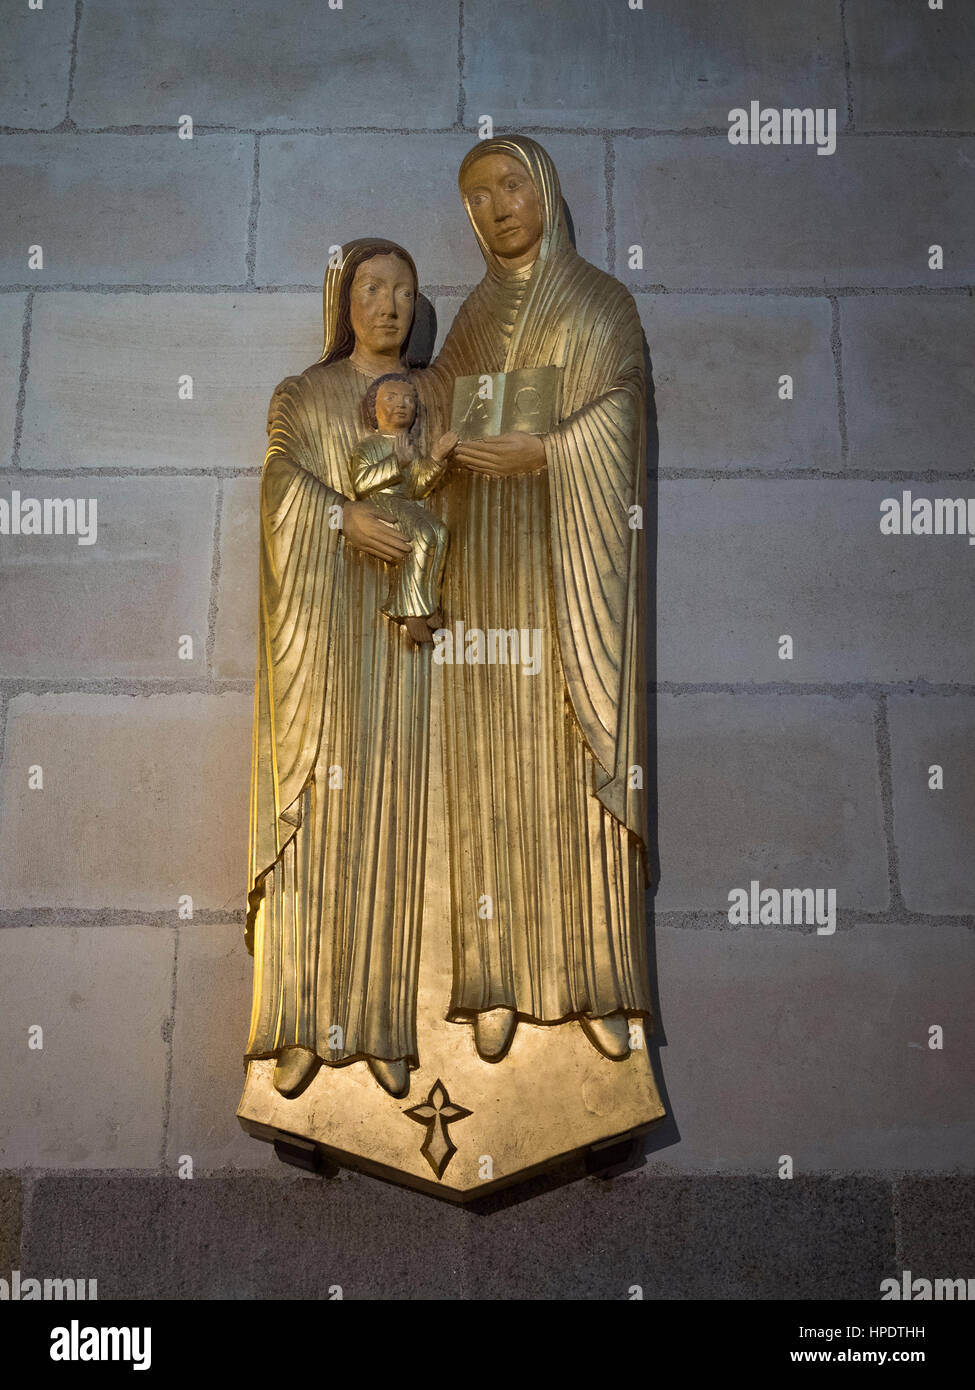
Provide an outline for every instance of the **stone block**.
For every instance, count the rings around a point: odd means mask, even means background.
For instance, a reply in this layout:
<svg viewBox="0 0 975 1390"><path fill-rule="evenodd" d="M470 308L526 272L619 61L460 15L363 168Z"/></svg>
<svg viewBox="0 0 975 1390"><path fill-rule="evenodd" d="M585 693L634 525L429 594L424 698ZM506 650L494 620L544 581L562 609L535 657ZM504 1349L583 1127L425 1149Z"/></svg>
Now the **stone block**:
<svg viewBox="0 0 975 1390"><path fill-rule="evenodd" d="M731 1177L663 1178L643 1171L608 1180L594 1179L545 1194L481 1220L471 1231L472 1297L499 1299L630 1300L637 1285L645 1300L726 1299L876 1298L894 1246L889 1184L870 1178L838 1180Z"/></svg>
<svg viewBox="0 0 975 1390"><path fill-rule="evenodd" d="M46 1176L36 1186L24 1268L61 1268L69 1259L97 1278L100 1299L369 1299L373 1300L454 1299L464 1296L464 1236L469 1216L444 1204L364 1177L345 1176L327 1181L307 1176L270 1183L263 1174L187 1180L108 1172L94 1177L67 1174Z"/></svg>
<svg viewBox="0 0 975 1390"><path fill-rule="evenodd" d="M975 435L975 388L970 366L975 354L975 302L969 297L938 296L844 297L839 303L850 467L882 471L971 471L973 464L972 440Z"/></svg>
<svg viewBox="0 0 975 1390"><path fill-rule="evenodd" d="M7 294L0 297L0 462L0 466L5 466L11 457L14 441L17 402L19 391L25 309L25 296Z"/></svg>
<svg viewBox="0 0 975 1390"><path fill-rule="evenodd" d="M895 841L897 845L901 887L906 906L916 912L975 915L975 864L971 850L975 831L975 698L962 695L947 697L909 695L890 698L889 713L893 777ZM930 787L935 765L942 769L943 790Z"/></svg>
<svg viewBox="0 0 975 1390"><path fill-rule="evenodd" d="M967 5L948 4L941 10L932 10L928 4L916 4L911 0L887 0L881 14L866 6L850 5L845 12L850 49L854 119L858 130L972 130L975 126L975 93L971 79L971 55L975 48L975 12Z"/></svg>
<svg viewBox="0 0 975 1390"><path fill-rule="evenodd" d="M719 0L655 0L638 11L612 0L559 6L556 12L512 0L467 0L464 9L464 81L468 119L489 112L497 125L676 129L727 125L728 111L760 93L765 105L838 106L845 121L842 45L839 14L829 0L772 8L755 5L730 7Z"/></svg>
<svg viewBox="0 0 975 1390"><path fill-rule="evenodd" d="M81 1267L98 1280L99 1298L330 1298L338 1285L345 1300L629 1299L632 1284L641 1284L645 1298L874 1298L894 1256L890 1186L876 1179L665 1178L639 1173L610 1181L586 1180L480 1216L364 1177L268 1183L264 1177L177 1179L118 1173L45 1175L36 1185L23 1268Z"/></svg>
<svg viewBox="0 0 975 1390"><path fill-rule="evenodd" d="M110 679L114 677L185 680L204 675L216 485L212 479L23 476L13 473L0 480L0 499L16 511L14 493L20 493L20 507L53 499L72 503L76 529L83 524L96 543L82 543L83 534L0 535L0 559L5 619L0 628L0 674L6 677ZM192 638L192 657L180 658L182 638ZM88 531L94 507L97 529Z"/></svg>
<svg viewBox="0 0 975 1390"><path fill-rule="evenodd" d="M4 15L4 41L0 57L0 126L49 130L64 121L67 108L68 84L76 6L69 0L49 0L43 9L29 9L27 3L7 6Z"/></svg>
<svg viewBox="0 0 975 1390"><path fill-rule="evenodd" d="M300 372L320 356L322 345L321 294L138 294L98 295L57 292L34 299L30 368L20 460L21 468L116 468L125 471L154 468L260 468L266 446L266 415L272 389L284 376ZM179 398L184 376L192 377L192 399Z"/></svg>
<svg viewBox="0 0 975 1390"><path fill-rule="evenodd" d="M656 948L660 1010L666 1042L659 1056L681 1142L652 1156L660 1171L761 1173L777 1178L781 1156L790 1155L795 1175L975 1171L975 1101L965 1080L975 1064L975 1026L971 1017L969 984L975 964L975 936L963 926L870 925L862 922L828 937L771 926L718 931L657 925ZM944 1049L930 1050L928 1028L936 1022L944 1028Z"/></svg>
<svg viewBox="0 0 975 1390"><path fill-rule="evenodd" d="M175 1174L182 1157L192 1158L194 1178L211 1169L263 1168L272 1176L287 1176L288 1166L278 1161L271 1146L247 1136L235 1118L244 1083L243 1055L247 1040L251 1002L252 961L246 949L241 924L219 925L183 922L179 931L171 1100L167 1132L167 1166Z"/></svg>
<svg viewBox="0 0 975 1390"><path fill-rule="evenodd" d="M20 695L9 702L0 793L0 901L9 909L43 907L172 910L174 926L181 896L191 895L195 910L236 911L243 909L247 886L247 829L252 703L247 694L124 695ZM28 790L28 768L43 767L43 790Z"/></svg>
<svg viewBox="0 0 975 1390"><path fill-rule="evenodd" d="M975 275L975 183L971 178L969 140L877 136L868 140L839 135L836 154L823 157L811 146L732 146L726 136L672 136L617 139L614 188L616 259L623 282L646 287L732 289L857 286L861 287L966 286ZM936 241L945 247L945 269L939 272L928 269L928 247ZM628 270L628 249L642 246L644 269Z"/></svg>
<svg viewBox="0 0 975 1390"><path fill-rule="evenodd" d="M175 937L171 929L133 925L122 927L18 927L0 931L0 970L5 1064L0 1074L0 1166L7 1168L147 1168L159 1164L163 1134ZM42 1269L42 1273L72 1272L56 1259ZM40 1027L42 1047L29 1047L30 1030ZM52 854L50 840L43 851Z"/></svg>
<svg viewBox="0 0 975 1390"><path fill-rule="evenodd" d="M831 308L826 300L747 296L658 295L637 297L652 362L660 443L661 469L837 468L841 454L837 391L831 345ZM792 376L793 399L780 399L780 376Z"/></svg>
<svg viewBox="0 0 975 1390"><path fill-rule="evenodd" d="M763 886L836 889L838 909L883 910L888 902L886 858L871 702L862 698L841 701L831 697L760 694L683 694L659 696L656 703L660 886L656 910L728 912L730 891L758 879Z"/></svg>
<svg viewBox="0 0 975 1390"><path fill-rule="evenodd" d="M224 484L220 529L220 563L213 663L216 677L226 679L254 679L256 671L258 631L258 584L260 478L241 478L226 479Z"/></svg>
<svg viewBox="0 0 975 1390"><path fill-rule="evenodd" d="M267 136L261 143L261 207L258 232L257 279L260 284L311 285L321 283L330 247L364 235L386 237L402 245L415 259L422 284L438 286L471 286L484 276L484 263L457 191L457 169L475 139L469 134L431 136L362 134L324 137L312 135ZM580 254L600 265L606 264L606 204L603 143L597 136L544 136L542 142L555 160L574 225Z"/></svg>
<svg viewBox="0 0 975 1390"><path fill-rule="evenodd" d="M0 1261L4 1270L9 1271L20 1267L20 1252L23 1206L22 1180L18 1175L0 1176Z"/></svg>
<svg viewBox="0 0 975 1390"><path fill-rule="evenodd" d="M899 1252L903 1268L911 1270L913 1277L936 1278L975 1277L975 1178L968 1176L946 1176L942 1177L908 1177L896 1183L895 1196L899 1230ZM901 1269L892 1269L891 1273L899 1274Z"/></svg>
<svg viewBox="0 0 975 1390"><path fill-rule="evenodd" d="M685 682L975 681L975 648L970 597L971 549L960 536L897 536L880 534L881 502L909 487L914 497L954 494L958 486L863 481L681 479L660 482L656 601L659 680ZM779 659L779 637L793 637L793 659Z"/></svg>
<svg viewBox="0 0 975 1390"><path fill-rule="evenodd" d="M0 211L0 282L44 286L52 284L174 285L239 283L245 278L248 223L253 173L253 139L249 136L209 136L183 141L173 135L7 135L0 144L0 175L5 191ZM44 270L28 269L28 247L43 246Z"/></svg>
<svg viewBox="0 0 975 1390"><path fill-rule="evenodd" d="M105 0L84 12L79 35L79 59L71 114L83 126L174 123L186 112L199 124L244 127L444 127L457 120L457 5L414 6L407 16L398 0L373 0L366 6L347 4L336 10L320 0L293 0L271 13L264 0L243 0L230 11L217 0L192 5L132 7L123 0Z"/></svg>

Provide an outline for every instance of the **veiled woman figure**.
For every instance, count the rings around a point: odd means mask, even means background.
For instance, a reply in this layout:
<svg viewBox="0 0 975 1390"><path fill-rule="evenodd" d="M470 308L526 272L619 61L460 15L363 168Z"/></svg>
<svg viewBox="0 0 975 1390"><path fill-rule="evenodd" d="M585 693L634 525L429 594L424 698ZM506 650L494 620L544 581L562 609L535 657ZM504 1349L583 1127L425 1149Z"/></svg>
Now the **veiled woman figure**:
<svg viewBox="0 0 975 1390"><path fill-rule="evenodd" d="M284 1096L300 1095L320 1067L366 1060L379 1083L394 1096L407 1093L410 1069L418 1064L415 1011L425 829L431 647L417 644L381 611L389 581L384 562L402 559L409 545L366 501L355 501L348 460L368 429L362 400L376 377L403 369L402 352L413 322L417 291L416 267L402 247L370 239L344 246L341 264L328 267L324 287L325 348L321 360L280 386L272 399L261 491L259 653L255 700L247 938L255 958L253 1008L247 1060L275 1057L274 1085Z"/></svg>
<svg viewBox="0 0 975 1390"><path fill-rule="evenodd" d="M467 664L461 651L443 666L446 776L455 970L449 1018L473 1023L478 1053L493 1062L505 1054L519 1019L548 1025L578 1018L592 1045L613 1059L628 1055L631 1017L650 1014L645 938L647 858L644 656L645 562L641 512L645 474L645 386L641 327L633 298L619 282L581 259L570 243L555 166L533 140L518 137L484 140L465 157L459 178L463 200L486 262L486 276L461 306L441 353L423 382L445 419L454 378L555 365L561 370L560 422L545 436L516 433L457 445L454 471L440 498L451 539L443 590L447 622L460 617L468 629L541 631L544 656L537 676L509 664Z"/></svg>

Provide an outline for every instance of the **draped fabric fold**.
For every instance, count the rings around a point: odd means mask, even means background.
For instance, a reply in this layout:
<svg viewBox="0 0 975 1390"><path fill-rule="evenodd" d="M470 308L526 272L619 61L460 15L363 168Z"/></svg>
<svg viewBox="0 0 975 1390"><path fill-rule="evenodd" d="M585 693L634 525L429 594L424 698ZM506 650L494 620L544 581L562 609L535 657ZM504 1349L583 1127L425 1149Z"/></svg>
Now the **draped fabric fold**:
<svg viewBox="0 0 975 1390"><path fill-rule="evenodd" d="M296 803L309 778L317 756L321 731L327 655L341 591L336 581L341 566L339 530L330 524L330 512L344 500L339 490L325 481L315 440L312 397L307 388L294 381L279 394L262 479L259 595L260 652L255 702L255 743L252 782L252 883L261 869L275 860L298 824Z"/></svg>
<svg viewBox="0 0 975 1390"><path fill-rule="evenodd" d="M646 770L645 665L644 645L645 545L641 527L645 496L645 433L642 331L632 298L624 291L608 304L604 288L591 333L584 333L583 361L574 361L568 353L564 362L569 415L545 440L552 505L553 575L561 650L569 697L583 736L603 770L596 782L599 799L643 844L647 844L646 797L642 787L631 787L630 769ZM595 399L580 405L580 382L586 381Z"/></svg>

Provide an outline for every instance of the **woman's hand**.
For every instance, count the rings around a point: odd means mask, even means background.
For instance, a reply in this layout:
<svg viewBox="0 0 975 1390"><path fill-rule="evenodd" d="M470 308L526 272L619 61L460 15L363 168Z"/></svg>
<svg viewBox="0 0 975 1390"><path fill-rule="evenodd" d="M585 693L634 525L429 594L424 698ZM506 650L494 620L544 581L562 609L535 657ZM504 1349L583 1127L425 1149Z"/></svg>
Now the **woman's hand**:
<svg viewBox="0 0 975 1390"><path fill-rule="evenodd" d="M457 444L453 456L457 463L475 472L501 477L537 471L546 465L545 447L541 436L518 432L513 432L496 438L464 441Z"/></svg>
<svg viewBox="0 0 975 1390"><path fill-rule="evenodd" d="M358 550L380 560L398 562L410 551L411 547L394 525L382 519L367 501L346 501L342 509L342 532L347 542Z"/></svg>

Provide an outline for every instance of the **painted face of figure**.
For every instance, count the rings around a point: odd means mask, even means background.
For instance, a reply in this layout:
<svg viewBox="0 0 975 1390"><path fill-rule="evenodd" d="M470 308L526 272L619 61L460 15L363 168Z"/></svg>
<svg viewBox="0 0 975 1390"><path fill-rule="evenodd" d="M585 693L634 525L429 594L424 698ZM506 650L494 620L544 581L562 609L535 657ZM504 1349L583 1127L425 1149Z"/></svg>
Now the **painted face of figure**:
<svg viewBox="0 0 975 1390"><path fill-rule="evenodd" d="M408 265L397 255L381 255L370 258L356 269L350 292L350 317L357 345L372 353L383 354L401 346L408 332L414 311L415 291L412 274Z"/></svg>
<svg viewBox="0 0 975 1390"><path fill-rule="evenodd" d="M535 258L543 230L541 209L535 187L525 166L518 159L503 153L490 153L474 161L463 179L463 193L476 227L491 251L507 261L522 265Z"/></svg>
<svg viewBox="0 0 975 1390"><path fill-rule="evenodd" d="M414 420L416 411L416 394L411 382L395 380L382 383L378 388L375 405L377 425L381 432L391 434L403 432L409 429Z"/></svg>

